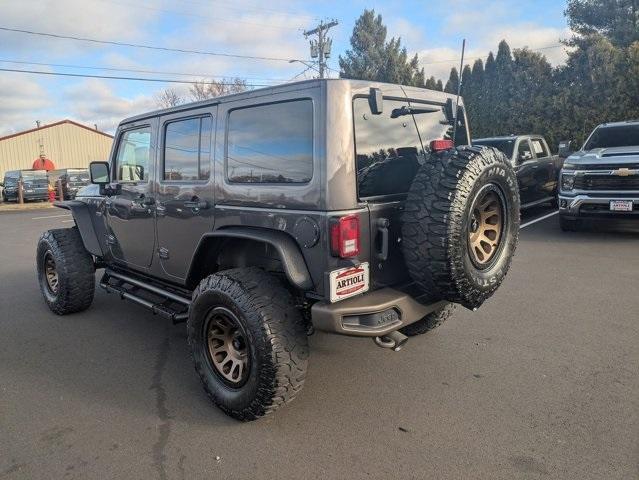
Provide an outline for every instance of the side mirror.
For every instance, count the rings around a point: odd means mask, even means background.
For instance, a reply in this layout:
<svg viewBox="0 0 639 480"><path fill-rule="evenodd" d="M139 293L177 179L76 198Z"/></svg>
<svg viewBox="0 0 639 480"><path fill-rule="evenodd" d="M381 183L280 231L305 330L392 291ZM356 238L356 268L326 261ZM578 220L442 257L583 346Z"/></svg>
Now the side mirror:
<svg viewBox="0 0 639 480"><path fill-rule="evenodd" d="M383 113L383 94L380 88L370 88L369 103L372 115L379 115Z"/></svg>
<svg viewBox="0 0 639 480"><path fill-rule="evenodd" d="M569 139L564 141L559 142L558 155L561 158L566 158L572 154L570 153L573 153L571 149L571 143L572 143Z"/></svg>
<svg viewBox="0 0 639 480"><path fill-rule="evenodd" d="M106 185L110 183L110 170L108 162L91 162L89 165L89 171L91 183L96 184L102 186Z"/></svg>

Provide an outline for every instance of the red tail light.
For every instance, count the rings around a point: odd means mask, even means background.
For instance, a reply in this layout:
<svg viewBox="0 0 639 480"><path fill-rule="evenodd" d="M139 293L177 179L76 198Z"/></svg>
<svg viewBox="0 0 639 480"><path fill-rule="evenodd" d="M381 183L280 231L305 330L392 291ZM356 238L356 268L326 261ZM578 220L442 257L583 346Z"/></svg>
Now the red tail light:
<svg viewBox="0 0 639 480"><path fill-rule="evenodd" d="M344 258L353 257L359 255L360 249L360 228L359 217L355 215L348 215L332 221L330 230L331 248L332 254Z"/></svg>
<svg viewBox="0 0 639 480"><path fill-rule="evenodd" d="M440 140L434 140L430 142L430 147L431 151L436 152L452 149L454 146L452 140L442 139L438 139Z"/></svg>

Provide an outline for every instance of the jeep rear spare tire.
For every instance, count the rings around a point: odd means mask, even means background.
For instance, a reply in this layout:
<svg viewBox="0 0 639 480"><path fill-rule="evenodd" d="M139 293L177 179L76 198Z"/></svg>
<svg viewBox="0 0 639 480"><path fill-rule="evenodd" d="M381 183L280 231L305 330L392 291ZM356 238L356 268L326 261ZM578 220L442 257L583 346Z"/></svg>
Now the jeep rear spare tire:
<svg viewBox="0 0 639 480"><path fill-rule="evenodd" d="M507 274L518 240L520 202L516 175L504 154L492 147L460 147L432 154L418 172L410 187L402 220L403 252L410 276L430 300L448 300L472 309L477 308L494 293Z"/></svg>

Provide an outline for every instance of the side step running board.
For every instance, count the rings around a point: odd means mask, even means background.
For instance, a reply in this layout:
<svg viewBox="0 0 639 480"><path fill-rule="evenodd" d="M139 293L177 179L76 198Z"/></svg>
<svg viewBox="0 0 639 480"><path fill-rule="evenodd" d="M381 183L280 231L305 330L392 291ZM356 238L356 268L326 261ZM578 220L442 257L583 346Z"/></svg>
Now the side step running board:
<svg viewBox="0 0 639 480"><path fill-rule="evenodd" d="M185 322L188 318L188 311L191 303L190 299L134 277L116 272L106 268L99 285L109 293L114 293L120 296L121 299L126 299L134 302L150 310L154 313L170 319L175 324Z"/></svg>

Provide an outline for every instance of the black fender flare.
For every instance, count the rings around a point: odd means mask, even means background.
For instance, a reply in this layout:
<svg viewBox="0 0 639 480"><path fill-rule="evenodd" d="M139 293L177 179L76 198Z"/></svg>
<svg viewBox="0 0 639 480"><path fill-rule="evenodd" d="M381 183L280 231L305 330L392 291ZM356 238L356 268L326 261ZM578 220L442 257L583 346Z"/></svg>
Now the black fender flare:
<svg viewBox="0 0 639 480"><path fill-rule="evenodd" d="M98 257L104 257L104 253L96 233L91 213L87 204L78 200L71 200L67 201L58 201L54 202L54 206L63 209L69 210L73 216L76 225L80 233L84 246L89 253Z"/></svg>
<svg viewBox="0 0 639 480"><path fill-rule="evenodd" d="M297 244L293 238L285 232L261 228L251 227L228 227L213 231L202 236L199 242L193 257L187 278L191 278L192 272L194 268L194 263L201 249L208 239L215 238L234 238L258 241L266 243L272 246L277 253L281 261L286 277L291 284L298 289L306 291L312 289L314 285L303 256Z"/></svg>

